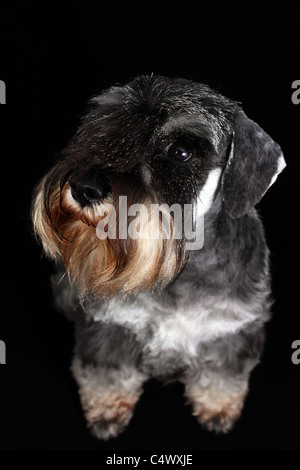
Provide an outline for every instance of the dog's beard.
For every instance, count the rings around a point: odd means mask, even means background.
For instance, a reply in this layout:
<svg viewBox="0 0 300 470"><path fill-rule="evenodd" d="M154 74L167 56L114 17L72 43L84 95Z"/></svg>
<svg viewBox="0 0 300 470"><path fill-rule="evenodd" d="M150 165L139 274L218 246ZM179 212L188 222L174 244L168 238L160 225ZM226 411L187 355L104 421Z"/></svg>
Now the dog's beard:
<svg viewBox="0 0 300 470"><path fill-rule="evenodd" d="M174 280L184 267L187 259L182 240L174 238L175 231L173 218L170 212L166 211L163 215L169 224L168 239L164 234L164 224L160 217L157 230L157 219L152 216L152 204L158 204L155 194L150 192L143 194L139 191L133 191L127 201L128 206L135 203L143 204L148 210L141 213L139 219L139 229L140 235L136 240L130 237L122 238L118 237L120 216L119 200L120 190L113 191L114 195L90 207L81 208L72 197L69 183L52 185L51 190L47 189L47 182L45 178L37 189L33 204L33 224L36 233L41 240L46 253L52 258L57 260L62 257L70 280L75 282L79 293L97 296L102 295L111 296L117 294L125 295L155 287L163 288ZM115 210L116 230L117 238L110 238L100 239L97 233L97 225L103 221L103 213L108 221L113 206ZM155 238L150 237L153 232L159 235Z"/></svg>

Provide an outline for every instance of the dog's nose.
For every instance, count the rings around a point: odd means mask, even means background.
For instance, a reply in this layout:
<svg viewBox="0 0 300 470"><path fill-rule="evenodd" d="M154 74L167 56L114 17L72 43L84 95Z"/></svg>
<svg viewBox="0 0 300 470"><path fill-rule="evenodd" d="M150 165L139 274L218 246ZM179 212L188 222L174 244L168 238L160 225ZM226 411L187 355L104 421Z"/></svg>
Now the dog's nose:
<svg viewBox="0 0 300 470"><path fill-rule="evenodd" d="M111 189L110 185L107 179L103 177L99 177L92 179L86 178L76 179L69 182L71 189L72 196L75 201L79 203L81 207L84 207L98 202L106 198Z"/></svg>

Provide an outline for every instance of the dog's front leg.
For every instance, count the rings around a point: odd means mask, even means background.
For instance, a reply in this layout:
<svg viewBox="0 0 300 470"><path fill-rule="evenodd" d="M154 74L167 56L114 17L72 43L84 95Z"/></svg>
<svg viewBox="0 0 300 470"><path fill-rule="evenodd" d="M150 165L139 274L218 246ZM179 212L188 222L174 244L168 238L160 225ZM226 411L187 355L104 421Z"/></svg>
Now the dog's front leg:
<svg viewBox="0 0 300 470"><path fill-rule="evenodd" d="M240 416L248 390L249 375L251 371L259 361L264 337L263 331L259 331L255 334L244 334L234 335L219 341L214 341L211 345L201 348L199 358L199 368L187 371L183 380L185 387L185 394L193 409L193 414L204 428L211 431L227 433L231 429Z"/></svg>
<svg viewBox="0 0 300 470"><path fill-rule="evenodd" d="M142 385L146 378L145 374L138 370L139 354L139 348L131 332L125 328L115 325L106 325L99 322L91 322L77 327L76 353L72 365L72 370L79 387L79 392L87 423L93 434L100 439L108 439L121 433L129 422L133 414L134 408L142 392Z"/></svg>

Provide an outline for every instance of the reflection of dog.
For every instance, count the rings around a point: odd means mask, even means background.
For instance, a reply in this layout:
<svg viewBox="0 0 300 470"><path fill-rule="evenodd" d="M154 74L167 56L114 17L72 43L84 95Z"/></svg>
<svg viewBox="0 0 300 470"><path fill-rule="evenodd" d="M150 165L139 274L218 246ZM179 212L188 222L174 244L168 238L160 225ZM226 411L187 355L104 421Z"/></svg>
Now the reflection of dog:
<svg viewBox="0 0 300 470"><path fill-rule="evenodd" d="M57 303L76 323L76 348L72 369L79 386L80 395L88 424L97 437L106 439L117 435L127 425L142 391L142 383L150 377L184 382L186 396L199 422L210 430L227 432L240 414L247 391L249 374L259 360L264 339L263 326L269 317L270 287L268 265L268 252L261 223L253 207L259 201L285 165L280 148L259 126L248 118L239 106L206 86L181 79L141 76L122 87L114 87L91 100L91 108L60 160L36 188L33 205L33 224L47 254L58 262L58 273L54 280ZM102 219L103 209L113 205L116 213L120 212L119 196L127 196L128 206L139 202L150 208L151 204L193 204L195 221L204 216L204 246L198 251L186 251L186 240L173 237L150 239L123 237L101 239L97 237L96 226ZM139 222L141 231L150 221L144 216ZM69 280L62 276L62 265L67 270Z"/></svg>

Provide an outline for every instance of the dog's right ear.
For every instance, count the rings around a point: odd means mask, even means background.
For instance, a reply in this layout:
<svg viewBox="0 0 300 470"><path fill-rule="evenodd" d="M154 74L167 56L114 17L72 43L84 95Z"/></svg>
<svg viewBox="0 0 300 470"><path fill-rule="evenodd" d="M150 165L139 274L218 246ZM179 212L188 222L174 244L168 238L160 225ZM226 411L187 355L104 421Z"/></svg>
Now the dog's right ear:
<svg viewBox="0 0 300 470"><path fill-rule="evenodd" d="M275 181L278 175L286 166L280 146L272 140L268 134L253 121L248 118L241 108L237 108L235 117L234 130L229 158L223 176L222 184L223 186L223 199L226 210L232 218L236 218L240 217L247 213L250 209L258 203L268 189Z"/></svg>

